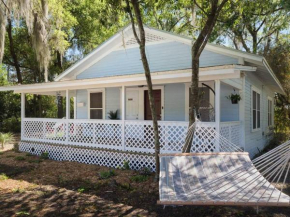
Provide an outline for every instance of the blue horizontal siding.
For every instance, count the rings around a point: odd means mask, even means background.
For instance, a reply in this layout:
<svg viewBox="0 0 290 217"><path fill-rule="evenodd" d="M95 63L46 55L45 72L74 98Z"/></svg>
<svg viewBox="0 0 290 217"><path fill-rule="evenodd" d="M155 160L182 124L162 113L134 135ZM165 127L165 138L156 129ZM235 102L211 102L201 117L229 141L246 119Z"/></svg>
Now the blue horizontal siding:
<svg viewBox="0 0 290 217"><path fill-rule="evenodd" d="M185 119L185 85L182 83L177 83L175 84L166 84L164 87L164 113L165 115L164 120L167 121L184 121Z"/></svg>
<svg viewBox="0 0 290 217"><path fill-rule="evenodd" d="M77 79L81 79L102 77L124 75L128 75L135 74L144 73L143 65L142 65L139 48L135 47L130 49L113 51L95 64L85 70L77 76ZM151 72L175 70L191 68L191 47L182 43L178 42L166 42L168 43L163 43L151 45L146 45L146 52ZM238 59L230 57L220 54L205 50L201 53L200 63L200 67L204 67L220 65L233 64L238 64Z"/></svg>

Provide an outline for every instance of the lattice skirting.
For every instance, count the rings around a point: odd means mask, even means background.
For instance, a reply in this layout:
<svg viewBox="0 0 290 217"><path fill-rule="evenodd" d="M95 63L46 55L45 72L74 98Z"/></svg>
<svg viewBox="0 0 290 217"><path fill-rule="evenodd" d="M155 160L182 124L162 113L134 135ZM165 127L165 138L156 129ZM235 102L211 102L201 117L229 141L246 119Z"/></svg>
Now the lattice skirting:
<svg viewBox="0 0 290 217"><path fill-rule="evenodd" d="M40 155L44 152L48 152L50 159L61 161L74 161L82 163L90 164L94 164L102 166L112 167L115 168L123 166L124 161L128 161L131 169L138 170L143 167L147 167L153 171L155 171L155 159L153 155L145 154L134 153L106 150L87 148L68 146L62 145L58 145L46 143L39 143L27 141L21 141L19 144L19 149L24 152L28 152L34 155Z"/></svg>

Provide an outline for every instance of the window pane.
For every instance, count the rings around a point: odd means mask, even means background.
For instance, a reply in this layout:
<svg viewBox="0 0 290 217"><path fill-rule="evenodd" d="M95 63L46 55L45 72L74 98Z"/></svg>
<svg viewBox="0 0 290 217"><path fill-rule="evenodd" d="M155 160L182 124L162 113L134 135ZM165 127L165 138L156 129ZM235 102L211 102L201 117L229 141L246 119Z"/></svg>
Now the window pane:
<svg viewBox="0 0 290 217"><path fill-rule="evenodd" d="M256 96L257 94L257 110L260 110L260 94L257 93Z"/></svg>
<svg viewBox="0 0 290 217"><path fill-rule="evenodd" d="M253 129L256 129L256 112L257 111L253 110Z"/></svg>
<svg viewBox="0 0 290 217"><path fill-rule="evenodd" d="M90 108L103 108L102 103L103 99L102 101L102 92L97 92L99 93L90 93Z"/></svg>
<svg viewBox="0 0 290 217"><path fill-rule="evenodd" d="M91 109L90 112L90 118L93 119L102 119L102 112L103 114L102 109Z"/></svg>
<svg viewBox="0 0 290 217"><path fill-rule="evenodd" d="M256 109L256 93L257 92L253 91L253 97L252 95L253 99L252 97L253 103L252 102L253 105L253 109Z"/></svg>
<svg viewBox="0 0 290 217"><path fill-rule="evenodd" d="M257 111L257 128L260 128L260 111Z"/></svg>

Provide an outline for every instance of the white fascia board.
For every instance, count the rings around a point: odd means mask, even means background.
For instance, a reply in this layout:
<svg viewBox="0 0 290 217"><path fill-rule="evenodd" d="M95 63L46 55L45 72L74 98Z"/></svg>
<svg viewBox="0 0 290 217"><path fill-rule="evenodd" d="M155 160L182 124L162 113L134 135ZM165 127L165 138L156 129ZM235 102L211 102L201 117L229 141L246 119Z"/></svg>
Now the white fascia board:
<svg viewBox="0 0 290 217"><path fill-rule="evenodd" d="M264 57L262 62L263 64L269 72L272 77L275 81L281 90L282 93L285 94L286 94L279 80L276 76L275 74L268 63Z"/></svg>
<svg viewBox="0 0 290 217"><path fill-rule="evenodd" d="M92 65L105 56L117 47L121 45L123 41L122 38L127 36L128 35L132 35L131 31L132 33L131 25L128 25L126 28L116 34L99 46L97 48L82 59L77 62L70 67L53 80L58 81L59 81L66 76L71 73L75 74L75 73L79 73ZM95 56L101 52L102 52L99 56ZM85 66L80 66L83 64ZM76 68L80 67L80 69ZM78 71L74 72L74 70Z"/></svg>
<svg viewBox="0 0 290 217"><path fill-rule="evenodd" d="M24 92L43 92L64 90L68 89L70 90L81 89L85 89L89 86L95 86L93 87L104 86L119 86L123 83L129 84L130 83L138 84L138 82L143 84L146 80L144 73L140 74L100 78L77 80L42 83L27 85L20 85L12 86L0 87L0 91L9 91L13 90L17 93ZM235 69L235 65L228 65L224 66L203 68L200 69L200 80L209 80L214 78L217 79L236 78L240 76L240 70ZM163 81L170 80L171 83L175 83L184 78L187 79L191 79L191 69L184 70L171 71L159 72L155 72L151 74L153 82L155 83L162 80Z"/></svg>

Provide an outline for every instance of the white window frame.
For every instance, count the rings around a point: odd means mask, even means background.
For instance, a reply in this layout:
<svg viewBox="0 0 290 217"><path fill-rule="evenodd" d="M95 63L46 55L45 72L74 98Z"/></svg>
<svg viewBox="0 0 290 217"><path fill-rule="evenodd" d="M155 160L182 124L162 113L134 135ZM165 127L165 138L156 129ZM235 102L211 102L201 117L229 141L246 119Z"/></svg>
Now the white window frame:
<svg viewBox="0 0 290 217"><path fill-rule="evenodd" d="M95 120L102 120L106 119L106 118L105 114L106 115L105 111L106 113L105 98L106 100L105 96L106 98L105 92L105 88L101 88L99 89L88 89L88 98L87 96L88 100L88 119L91 119L90 114L90 109L91 111L90 104L90 94L93 93L102 93L102 102L103 106L102 111L103 109L102 115L102 119L92 119Z"/></svg>
<svg viewBox="0 0 290 217"><path fill-rule="evenodd" d="M268 96L267 105L267 125L268 127L272 127L274 124L274 102L272 97ZM272 103L272 107L270 112L269 111L269 101L273 102ZM271 125L269 125L269 113L271 112Z"/></svg>
<svg viewBox="0 0 290 217"><path fill-rule="evenodd" d="M261 129L262 122L261 118L262 120L261 104L262 97L261 94L261 90L254 86L252 86L251 89L251 112L250 110L251 114L251 126L252 132L260 131ZM258 118L257 118L258 116L256 115L256 127L254 130L253 120L254 116L253 118L253 91L254 91L260 95L260 103L259 101L260 107L260 126L258 129L257 125L258 127ZM257 108L256 111L257 113Z"/></svg>

